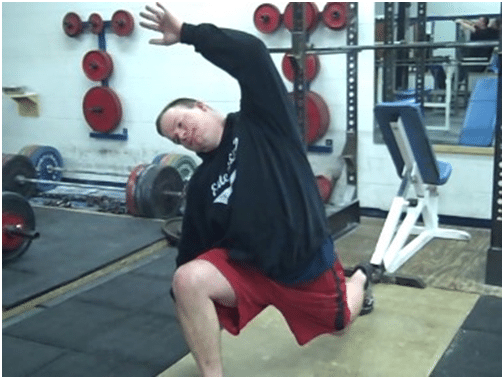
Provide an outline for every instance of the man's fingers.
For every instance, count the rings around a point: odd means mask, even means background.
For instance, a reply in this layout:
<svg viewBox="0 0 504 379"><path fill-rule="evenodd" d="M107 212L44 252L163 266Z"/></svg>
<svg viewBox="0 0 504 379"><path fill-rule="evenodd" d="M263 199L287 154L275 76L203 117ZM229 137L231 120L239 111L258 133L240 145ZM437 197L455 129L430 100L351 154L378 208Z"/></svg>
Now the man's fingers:
<svg viewBox="0 0 504 379"><path fill-rule="evenodd" d="M150 44L159 45L166 45L166 41L163 39L150 39L149 42Z"/></svg>
<svg viewBox="0 0 504 379"><path fill-rule="evenodd" d="M148 5L146 5L146 9L150 12L157 16L159 18L163 17L162 16L159 11L155 9Z"/></svg>
<svg viewBox="0 0 504 379"><path fill-rule="evenodd" d="M142 22L140 22L140 26L145 27L143 28L150 29L155 31L159 31L159 26L157 24L153 24Z"/></svg>
<svg viewBox="0 0 504 379"><path fill-rule="evenodd" d="M164 6L159 2L156 2L157 6L163 10L163 12L168 13Z"/></svg>
<svg viewBox="0 0 504 379"><path fill-rule="evenodd" d="M140 12L140 16L148 20L155 22L159 21L158 20L157 18L150 14L144 13L145 12Z"/></svg>

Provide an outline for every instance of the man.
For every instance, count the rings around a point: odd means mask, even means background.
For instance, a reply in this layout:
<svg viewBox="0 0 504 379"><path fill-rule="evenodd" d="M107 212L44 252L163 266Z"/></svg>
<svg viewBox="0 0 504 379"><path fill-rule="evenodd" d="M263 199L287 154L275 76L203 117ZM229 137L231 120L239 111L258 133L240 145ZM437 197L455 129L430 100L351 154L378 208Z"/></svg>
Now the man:
<svg viewBox="0 0 504 379"><path fill-rule="evenodd" d="M268 305L274 305L282 312L299 344L303 345L320 334L335 333L344 329L361 313L369 313L373 308L372 297L364 295L372 272L369 263L359 266L347 282L330 236L324 209L313 174L305 153L292 102L264 44L257 38L242 32L219 28L209 24L193 25L179 21L158 2L156 8L148 6L140 15L149 22L140 22L141 26L161 33L161 38L151 39L150 44L168 46L178 43L190 44L205 58L237 79L241 90L240 111L224 116L203 102L185 98L177 99L162 110L156 122L159 134L197 153L203 161L191 178L187 192L187 202L172 289L178 315L185 338L204 376L222 376L219 324L234 335Z"/></svg>
<svg viewBox="0 0 504 379"><path fill-rule="evenodd" d="M500 32L494 28L489 28L489 20L487 16L482 16L475 22L469 20L457 19L454 21L470 32L470 42L484 41L499 40ZM469 57L490 59L492 55L494 48L490 46L488 47L483 47L467 48L464 52L464 56ZM477 65L468 67L467 71L476 72L483 72L487 67L487 65Z"/></svg>

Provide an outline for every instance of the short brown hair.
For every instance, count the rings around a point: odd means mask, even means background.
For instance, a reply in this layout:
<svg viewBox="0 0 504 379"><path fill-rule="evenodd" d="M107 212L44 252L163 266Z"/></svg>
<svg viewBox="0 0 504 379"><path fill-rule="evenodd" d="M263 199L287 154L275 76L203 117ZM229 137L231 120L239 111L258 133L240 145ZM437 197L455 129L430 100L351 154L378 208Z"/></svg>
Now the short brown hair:
<svg viewBox="0 0 504 379"><path fill-rule="evenodd" d="M187 108L193 108L197 102L197 100L190 98L179 98L175 100L174 100L167 105L163 109L160 113L156 120L156 125L157 131L161 136L165 136L162 134L161 127L161 119L164 114L171 108L178 106L183 106Z"/></svg>

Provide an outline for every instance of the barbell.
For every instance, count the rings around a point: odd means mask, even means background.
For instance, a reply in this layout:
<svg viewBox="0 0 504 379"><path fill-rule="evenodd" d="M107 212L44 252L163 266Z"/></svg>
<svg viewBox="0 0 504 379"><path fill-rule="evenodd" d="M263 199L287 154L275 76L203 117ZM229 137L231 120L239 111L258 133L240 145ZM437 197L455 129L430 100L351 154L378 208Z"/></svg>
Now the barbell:
<svg viewBox="0 0 504 379"><path fill-rule="evenodd" d="M305 53L308 54L318 54L322 55L331 54L342 54L355 52L359 52L364 50L401 49L423 49L430 48L434 49L441 48L454 48L465 47L469 48L478 47L495 47L499 46L499 41L479 41L475 42L425 42L403 43L385 44L363 45L349 45L336 47L320 48L316 48L313 46L307 46ZM292 48L270 48L267 50L271 53L287 53L288 55L292 55Z"/></svg>
<svg viewBox="0 0 504 379"><path fill-rule="evenodd" d="M128 176L127 182L118 187L50 180L37 178L37 171L31 160L23 155L3 154L2 181L3 190L17 193L24 197L32 197L37 191L37 186L44 185L55 187L59 185L82 188L87 188L110 191L125 191L127 213L138 216L157 218L165 218L172 217L178 210L184 195L184 182L179 172L173 166L156 164L143 164L136 166ZM43 166L47 172L55 171L59 172L65 170L54 166ZM77 171L84 171L88 173L97 173L89 170L73 170Z"/></svg>

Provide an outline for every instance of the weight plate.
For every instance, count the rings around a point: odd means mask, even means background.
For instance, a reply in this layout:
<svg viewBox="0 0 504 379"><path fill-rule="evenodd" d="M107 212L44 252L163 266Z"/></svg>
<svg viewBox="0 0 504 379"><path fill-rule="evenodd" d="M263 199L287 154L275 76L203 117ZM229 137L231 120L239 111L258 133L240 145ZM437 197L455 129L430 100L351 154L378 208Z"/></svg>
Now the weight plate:
<svg viewBox="0 0 504 379"><path fill-rule="evenodd" d="M193 174L196 169L198 165L194 159L187 155L179 154L159 154L154 158L152 163L157 164L164 166L169 166L173 167L178 171L182 178L184 182L187 182Z"/></svg>
<svg viewBox="0 0 504 379"><path fill-rule="evenodd" d="M305 95L305 141L307 145L311 145L317 141L325 135L328 129L330 121L330 117L329 110L327 105L321 96L311 91L307 91ZM294 94L290 92L290 96L294 101Z"/></svg>
<svg viewBox="0 0 504 379"><path fill-rule="evenodd" d="M3 263L11 261L17 258L26 252L31 243L32 239L12 234L7 231L7 227L19 226L24 230L30 232L35 231L35 216L33 210L28 202L20 194L11 192L2 192L2 237L3 259Z"/></svg>
<svg viewBox="0 0 504 379"><path fill-rule="evenodd" d="M98 86L90 89L86 94L83 101L83 110L86 121L91 127L94 130L101 133L107 133L116 129L120 122L122 117L122 109L120 101L118 97L112 89L104 86Z"/></svg>
<svg viewBox="0 0 504 379"><path fill-rule="evenodd" d="M111 57L106 51L100 50L93 50L86 53L83 59L82 63L82 67L84 72L88 79L95 81L101 81L109 78L112 73L113 69L113 62Z"/></svg>
<svg viewBox="0 0 504 379"><path fill-rule="evenodd" d="M113 15L111 21L111 26L114 33L119 36L129 36L132 32L134 28L134 19L132 15L128 11L122 10L117 10Z"/></svg>
<svg viewBox="0 0 504 379"><path fill-rule="evenodd" d="M29 145L21 149L18 153L28 157L34 166L36 171L36 175L37 179L57 181L61 181L62 175L61 171L52 170L52 168L63 168L63 158L57 149L51 146ZM44 192L55 188L57 184L47 184L37 183L37 189Z"/></svg>
<svg viewBox="0 0 504 379"><path fill-rule="evenodd" d="M92 13L89 17L88 21L90 26L90 29L93 34L98 34L102 33L104 27L104 23L102 18L100 14L96 13Z"/></svg>
<svg viewBox="0 0 504 379"><path fill-rule="evenodd" d="M166 237L170 246L177 246L181 237L182 231L183 217L175 217L168 219L162 227L162 230Z"/></svg>
<svg viewBox="0 0 504 379"><path fill-rule="evenodd" d="M318 175L317 177L316 175L317 188L318 186L319 193L324 203L327 203L330 199L330 198L332 191L332 183L330 179L322 175Z"/></svg>
<svg viewBox="0 0 504 379"><path fill-rule="evenodd" d="M305 2L304 12L305 16L305 23L306 31L309 32L313 31L316 27L318 23L319 19L319 11L317 5L313 2ZM293 16L294 3L290 2L286 7L284 12L283 21L285 26L289 31L293 31L294 27Z"/></svg>
<svg viewBox="0 0 504 379"><path fill-rule="evenodd" d="M77 36L82 32L83 26L81 19L79 15L73 12L69 12L64 16L63 21L63 29L66 34L71 37L73 37Z"/></svg>
<svg viewBox="0 0 504 379"><path fill-rule="evenodd" d="M305 70L304 72L306 81L309 83L314 80L318 73L320 68L320 64L319 60L318 55L312 54L307 54L305 57ZM282 60L282 71L284 75L290 82L294 82L294 69L292 61L292 58L285 54Z"/></svg>
<svg viewBox="0 0 504 379"><path fill-rule="evenodd" d="M268 34L272 33L277 30L280 26L282 21L282 17L278 8L272 4L266 3L261 5L255 10L253 20L254 20L254 24L259 31L263 33Z"/></svg>
<svg viewBox="0 0 504 379"><path fill-rule="evenodd" d="M149 164L138 177L134 196L138 215L145 217L152 217L152 214L147 199L150 195L151 191L152 183L154 179L161 167L159 165Z"/></svg>
<svg viewBox="0 0 504 379"><path fill-rule="evenodd" d="M136 185L138 177L143 171L147 165L145 164L140 164L133 169L130 174L126 186L126 204L127 212L132 215L138 215L135 198Z"/></svg>
<svg viewBox="0 0 504 379"><path fill-rule="evenodd" d="M36 192L36 185L33 183L21 183L16 180L16 177L21 176L28 179L36 179L36 171L34 166L30 159L23 155L3 154L2 157L2 190L5 191L15 192L25 197L32 197Z"/></svg>
<svg viewBox="0 0 504 379"><path fill-rule="evenodd" d="M346 3L342 2L328 2L325 6L322 15L322 20L325 25L329 28L335 30L343 29L346 25L347 11Z"/></svg>
<svg viewBox="0 0 504 379"><path fill-rule="evenodd" d="M305 135L306 140L308 145L313 144L325 135L328 129L330 120L328 107L322 97L314 92L308 91L306 95L307 102L306 107L308 122L309 126Z"/></svg>
<svg viewBox="0 0 504 379"><path fill-rule="evenodd" d="M182 201L181 196L168 194L165 192L182 192L184 188L184 183L177 169L172 166L157 166L159 167L151 182L149 176L146 176L144 183L146 196L145 198L147 211L150 217L159 218L168 218L174 216L178 211Z"/></svg>

